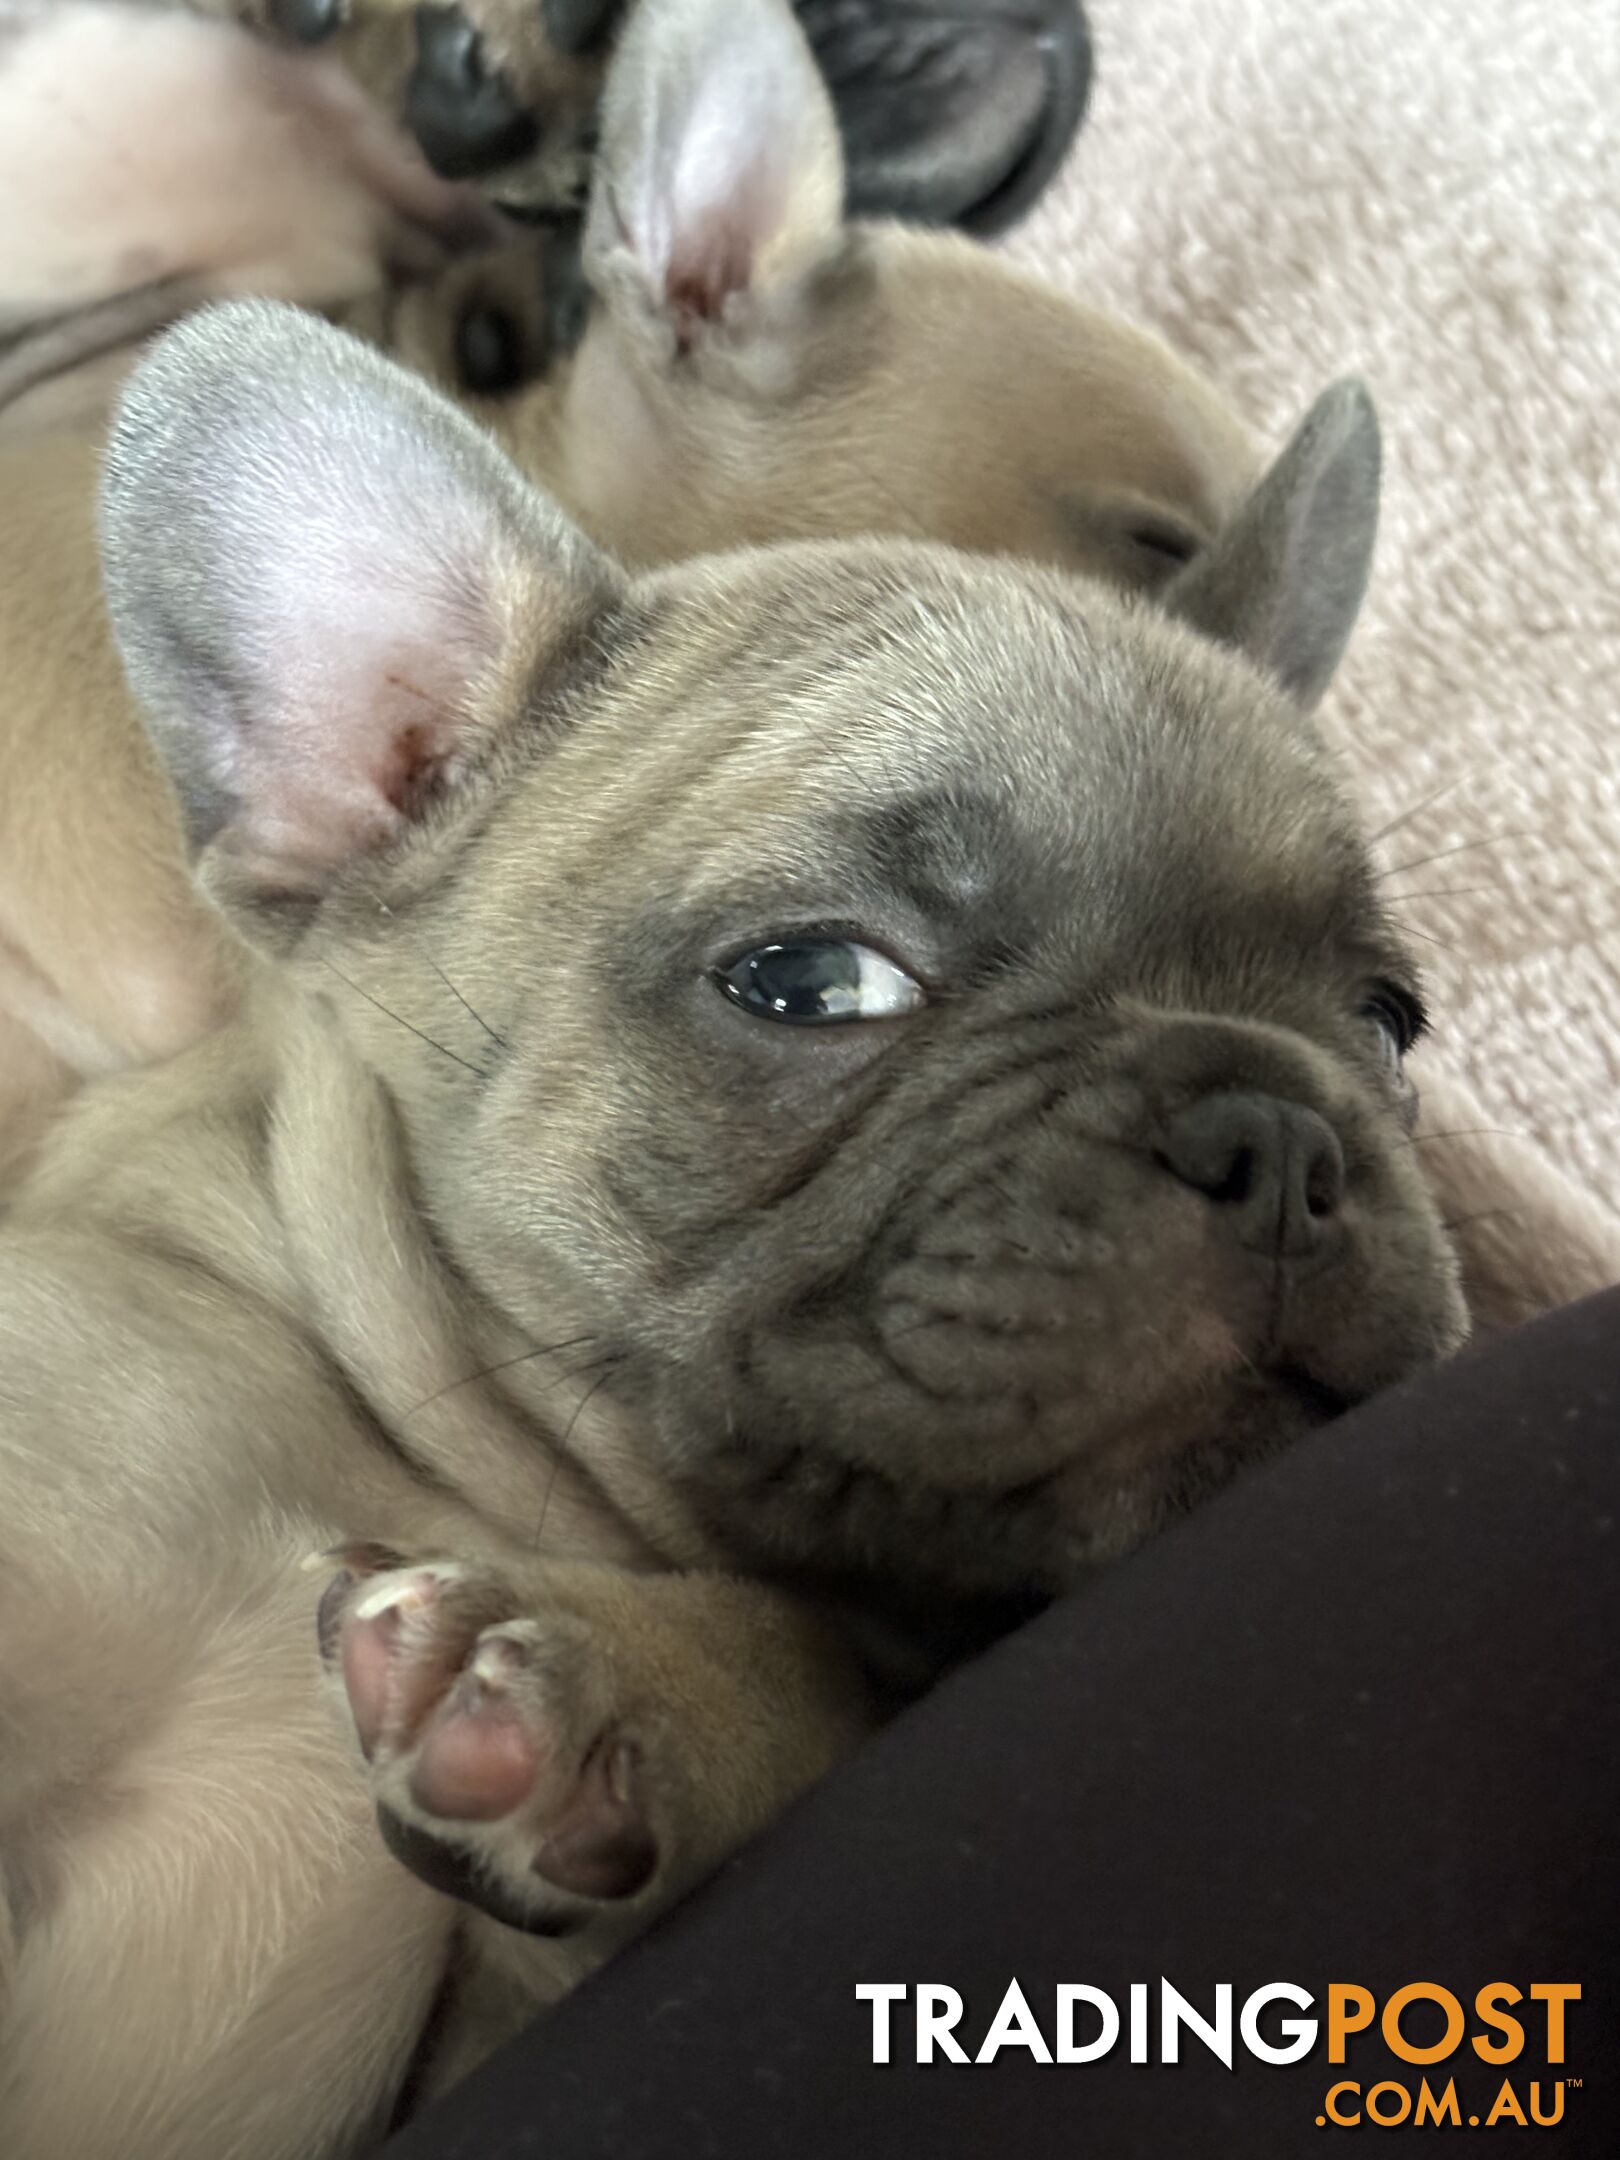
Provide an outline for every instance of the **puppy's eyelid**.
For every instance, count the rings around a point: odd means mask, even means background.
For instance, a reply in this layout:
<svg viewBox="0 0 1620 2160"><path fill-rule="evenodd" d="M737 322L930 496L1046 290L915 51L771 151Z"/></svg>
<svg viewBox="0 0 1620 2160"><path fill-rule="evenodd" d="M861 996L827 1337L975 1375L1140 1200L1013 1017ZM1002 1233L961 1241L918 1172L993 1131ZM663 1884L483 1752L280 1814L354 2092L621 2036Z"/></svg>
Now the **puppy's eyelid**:
<svg viewBox="0 0 1620 2160"><path fill-rule="evenodd" d="M1211 535L1196 518L1139 496L1105 494L1094 496L1083 494L1069 498L1064 510L1075 539L1088 548L1101 547L1116 558L1133 557L1137 573L1149 572L1160 582L1204 553Z"/></svg>
<svg viewBox="0 0 1620 2160"><path fill-rule="evenodd" d="M1416 989L1386 977L1377 979L1369 985L1366 1001L1367 1010L1382 1014L1393 1023L1404 1056L1430 1031L1430 1017L1422 996Z"/></svg>
<svg viewBox="0 0 1620 2160"><path fill-rule="evenodd" d="M1184 528L1177 528L1165 522L1137 520L1127 528L1127 538L1140 549L1163 557L1173 564L1182 565L1192 560L1200 550L1201 543L1196 535Z"/></svg>

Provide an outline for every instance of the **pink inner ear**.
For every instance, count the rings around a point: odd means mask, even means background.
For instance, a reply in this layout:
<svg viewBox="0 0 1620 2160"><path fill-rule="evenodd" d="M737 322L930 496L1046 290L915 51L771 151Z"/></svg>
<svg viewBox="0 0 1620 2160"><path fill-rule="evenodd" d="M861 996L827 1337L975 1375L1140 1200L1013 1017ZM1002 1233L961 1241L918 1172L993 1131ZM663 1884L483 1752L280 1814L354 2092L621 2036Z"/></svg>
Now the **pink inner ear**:
<svg viewBox="0 0 1620 2160"><path fill-rule="evenodd" d="M241 843L283 890L315 890L345 863L397 843L410 823L440 794L467 742L467 695L489 657L466 619L453 625L438 611L442 642L429 642L420 629L389 638L389 609L374 604L351 621L347 636L318 660L308 646L283 690L280 715L240 740L229 778L240 802Z"/></svg>
<svg viewBox="0 0 1620 2160"><path fill-rule="evenodd" d="M254 524L267 535L250 592L245 585L235 605L258 616L248 664L257 684L223 750L222 782L236 800L239 844L279 890L316 890L346 863L396 843L407 827L445 787L473 729L472 703L501 642L490 578L497 544L483 499L460 491L427 440L384 432L376 447L377 468L350 476L316 438L317 457L281 473L274 533L267 510Z"/></svg>
<svg viewBox="0 0 1620 2160"><path fill-rule="evenodd" d="M389 674L385 683L400 695L421 701L417 718L402 717L391 738L380 741L375 784L387 803L403 818L414 816L436 793L449 755L445 715L434 707L428 694L398 674Z"/></svg>
<svg viewBox="0 0 1620 2160"><path fill-rule="evenodd" d="M700 324L721 320L728 300L749 290L759 277L761 252L768 249L789 218L792 170L788 155L793 144L773 137L741 147L734 138L735 118L712 111L695 125L690 139L683 145L671 180L664 215L670 219L663 292L680 336Z"/></svg>
<svg viewBox="0 0 1620 2160"><path fill-rule="evenodd" d="M728 297L749 287L753 273L754 236L747 222L734 211L720 205L693 230L684 230L678 237L666 276L666 298L683 346L698 323L719 321Z"/></svg>

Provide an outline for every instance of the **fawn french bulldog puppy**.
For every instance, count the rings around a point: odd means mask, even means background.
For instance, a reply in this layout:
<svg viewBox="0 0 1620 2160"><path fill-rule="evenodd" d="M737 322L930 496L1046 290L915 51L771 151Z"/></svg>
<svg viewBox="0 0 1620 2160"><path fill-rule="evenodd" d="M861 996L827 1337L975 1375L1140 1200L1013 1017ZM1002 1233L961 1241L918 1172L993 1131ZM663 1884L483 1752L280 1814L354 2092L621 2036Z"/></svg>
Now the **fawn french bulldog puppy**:
<svg viewBox="0 0 1620 2160"><path fill-rule="evenodd" d="M845 173L835 112L785 0L763 0L742 14L713 0L650 0L633 14L608 79L583 250L584 279L597 300L572 359L558 366L555 303L527 244L453 265L442 278L349 309L343 319L462 396L587 529L627 562L650 563L747 543L883 530L1051 560L1141 589L1161 584L1231 513L1257 470L1250 441L1222 398L1160 342L1133 326L1083 308L959 237L844 216ZM525 382L545 368L545 385L517 396L478 396L484 375Z"/></svg>
<svg viewBox="0 0 1620 2160"><path fill-rule="evenodd" d="M210 296L256 291L326 308L430 269L437 257L513 229L487 210L471 186L548 229L542 241L517 250L528 283L538 268L571 309L578 277L559 239L586 198L601 82L628 8L622 0L471 0L470 6L417 7L412 0L0 0L0 438L65 426L104 406L139 340ZM799 0L796 14L831 92L846 146L845 199L852 213L991 231L1015 221L1043 189L1079 126L1089 83L1089 41L1077 0L984 0L972 16L916 0ZM731 10L742 45L752 36L747 9Z"/></svg>
<svg viewBox="0 0 1620 2160"><path fill-rule="evenodd" d="M1225 532L1152 603L1062 573L893 540L796 544L626 575L424 383L307 315L238 302L170 332L135 374L113 433L103 513L110 615L206 888L256 952L239 1017L168 1064L97 1083L64 1115L0 1229L0 2146L17 2160L326 2160L377 2131L408 2077L430 2090L583 1973L851 1743L874 1715L850 1613L898 1597L927 1612L1058 1591L1326 1415L1448 1352L1463 1332L1453 1263L1407 1142L1402 1056L1421 1020L1411 963L1309 718L1358 608L1376 520L1377 425L1356 385L1329 391Z"/></svg>
<svg viewBox="0 0 1620 2160"><path fill-rule="evenodd" d="M752 542L885 531L1028 555L1144 589L1161 585L1231 517L1256 469L1244 434L1215 393L1152 337L1057 297L964 239L846 220L837 124L786 0L646 0L626 33L610 78L585 265L599 299L575 358L513 399L468 401L591 535L637 566ZM232 946L185 878L169 786L145 748L106 637L90 526L97 445L55 434L0 454L0 655L8 685L0 730L0 1165L23 1158L57 1103L82 1077L178 1048L229 1006ZM533 242L454 266L430 284L350 308L350 320L413 364L454 384L469 322L537 338L549 308Z"/></svg>
<svg viewBox="0 0 1620 2160"><path fill-rule="evenodd" d="M1079 0L979 0L967 11L947 0L794 0L795 12L835 97L851 158L848 192L855 211L992 232L1011 224L1041 192L1075 135L1090 86L1090 44ZM423 7L414 0L146 0L254 25L292 42L325 48L340 56L382 108L398 113L439 173L473 180L504 205L547 212L583 193L597 98L608 57L630 11L629 0L471 0Z"/></svg>

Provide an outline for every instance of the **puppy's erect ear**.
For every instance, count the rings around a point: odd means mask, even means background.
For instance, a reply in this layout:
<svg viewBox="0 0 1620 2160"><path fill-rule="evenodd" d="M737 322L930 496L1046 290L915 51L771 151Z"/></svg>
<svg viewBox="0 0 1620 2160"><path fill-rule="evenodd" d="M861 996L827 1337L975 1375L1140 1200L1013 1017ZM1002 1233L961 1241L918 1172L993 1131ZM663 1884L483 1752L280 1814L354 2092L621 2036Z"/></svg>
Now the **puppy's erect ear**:
<svg viewBox="0 0 1620 2160"><path fill-rule="evenodd" d="M245 301L203 312L158 342L129 380L110 439L102 507L103 564L112 624L131 681L181 798L194 848L216 840L229 852L236 889L268 898L318 894L348 864L397 840L521 713L526 680L583 639L617 588L617 573L468 420L435 393L358 342L289 307Z"/></svg>
<svg viewBox="0 0 1620 2160"><path fill-rule="evenodd" d="M641 0L614 58L603 100L600 151L585 240L587 274L613 310L647 316L661 326L666 350L685 351L722 334L734 348L760 329L840 243L844 178L839 134L830 99L801 29L785 0Z"/></svg>
<svg viewBox="0 0 1620 2160"><path fill-rule="evenodd" d="M1169 612L1215 639L1241 651L1277 678L1304 707L1312 706L1326 689L1347 643L1365 593L1376 535L1381 443L1375 409L1364 385L1349 378L1325 391L1233 521L1205 553L1164 590L1160 602Z"/></svg>

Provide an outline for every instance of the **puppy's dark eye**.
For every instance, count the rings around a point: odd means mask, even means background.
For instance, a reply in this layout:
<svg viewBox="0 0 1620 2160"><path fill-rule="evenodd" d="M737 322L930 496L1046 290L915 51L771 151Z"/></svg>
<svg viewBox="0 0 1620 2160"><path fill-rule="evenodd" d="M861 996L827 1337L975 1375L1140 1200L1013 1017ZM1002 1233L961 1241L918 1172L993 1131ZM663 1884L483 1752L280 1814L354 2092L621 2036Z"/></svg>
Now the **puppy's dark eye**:
<svg viewBox="0 0 1620 2160"><path fill-rule="evenodd" d="M1405 1056L1425 1030L1427 1023L1422 1005L1414 995L1393 984L1381 982L1369 992L1361 1008L1363 1017L1374 1030L1385 1061L1392 1072L1399 1073Z"/></svg>
<svg viewBox="0 0 1620 2160"><path fill-rule="evenodd" d="M894 1018L916 1010L926 1002L923 988L897 964L872 948L853 940L806 938L756 946L715 971L715 980L724 993L749 1013L765 1019L811 1025Z"/></svg>

